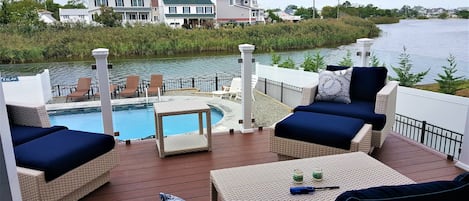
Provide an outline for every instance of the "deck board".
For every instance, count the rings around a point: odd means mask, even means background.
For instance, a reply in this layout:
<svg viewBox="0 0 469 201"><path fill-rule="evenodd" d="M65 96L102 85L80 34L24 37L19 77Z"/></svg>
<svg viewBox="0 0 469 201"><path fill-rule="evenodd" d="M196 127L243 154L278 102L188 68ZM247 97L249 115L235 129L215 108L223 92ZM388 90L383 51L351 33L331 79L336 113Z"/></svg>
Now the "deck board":
<svg viewBox="0 0 469 201"><path fill-rule="evenodd" d="M211 152L201 152L170 156L163 159L159 158L156 148L155 140L134 141L129 145L121 144L117 145L121 160L120 165L111 171L111 181L82 199L86 201L125 200L134 200L141 201L152 200L159 200L159 192L171 193L187 200L201 201L209 200L209 170L264 163L277 161L276 154L269 152L269 147L268 131L264 130L249 134L242 134L237 131L233 134L219 133L213 135L213 148ZM421 146L395 134L391 134L387 138L382 148L373 150L372 156L387 165L417 182L421 182L452 179L464 171L454 166L454 162L446 160L445 156Z"/></svg>

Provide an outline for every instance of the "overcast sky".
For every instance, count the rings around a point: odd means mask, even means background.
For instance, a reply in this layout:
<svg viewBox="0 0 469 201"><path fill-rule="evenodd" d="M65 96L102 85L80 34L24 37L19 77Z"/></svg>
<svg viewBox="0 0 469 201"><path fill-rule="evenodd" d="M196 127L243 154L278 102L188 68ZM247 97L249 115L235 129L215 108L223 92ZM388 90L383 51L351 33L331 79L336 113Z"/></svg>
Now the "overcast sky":
<svg viewBox="0 0 469 201"><path fill-rule="evenodd" d="M415 6L422 6L426 8L436 8L441 7L446 9L462 7L469 7L469 0L348 0L353 4L359 4L363 5L372 4L377 7L385 9L400 8L404 5ZM313 0L258 0L258 3L261 8L269 9L276 8L280 8L283 10L287 6L291 4L304 7L312 7ZM337 0L315 0L315 7L319 9L325 6L336 6L338 2ZM346 0L339 0L341 4Z"/></svg>

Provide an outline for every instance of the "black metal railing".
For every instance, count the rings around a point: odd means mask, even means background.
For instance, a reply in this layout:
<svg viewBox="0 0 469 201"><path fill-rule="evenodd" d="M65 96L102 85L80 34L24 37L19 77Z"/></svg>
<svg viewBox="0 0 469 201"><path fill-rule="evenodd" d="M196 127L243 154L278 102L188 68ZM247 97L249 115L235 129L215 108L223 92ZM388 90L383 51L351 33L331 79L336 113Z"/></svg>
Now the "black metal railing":
<svg viewBox="0 0 469 201"><path fill-rule="evenodd" d="M461 148L463 136L463 134L452 131L426 122L402 115L396 113L396 118L395 123L393 127L393 131L406 137L410 139L418 142L426 146L436 150L447 155L448 160L458 159L461 152Z"/></svg>
<svg viewBox="0 0 469 201"><path fill-rule="evenodd" d="M259 90L259 87L261 92L274 98L283 103L285 102L285 97L291 94L287 92L296 92L297 94L301 94L303 89L300 87L295 86L281 82L276 81L265 78L259 78L258 83L258 88Z"/></svg>
<svg viewBox="0 0 469 201"><path fill-rule="evenodd" d="M195 88L203 92L208 92L212 91L221 90L221 86L229 86L232 79L237 75L217 75L213 77L206 77L170 79L165 79L163 82L163 93L169 90L186 89L191 88ZM52 95L56 97L59 96L66 96L76 90L76 85L56 85L52 87ZM145 90L149 85L150 81L148 80L142 80L139 85L137 91L139 96L144 94ZM90 90L90 96L96 93L99 91L98 84L92 84ZM117 94L125 88L125 82L123 83L112 83L117 86L116 91Z"/></svg>

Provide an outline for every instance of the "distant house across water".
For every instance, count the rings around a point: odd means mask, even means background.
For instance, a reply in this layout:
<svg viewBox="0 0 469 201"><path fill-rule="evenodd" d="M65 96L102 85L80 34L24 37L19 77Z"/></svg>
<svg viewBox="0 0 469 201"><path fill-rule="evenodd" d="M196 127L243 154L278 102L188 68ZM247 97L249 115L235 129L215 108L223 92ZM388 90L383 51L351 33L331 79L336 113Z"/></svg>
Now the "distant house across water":
<svg viewBox="0 0 469 201"><path fill-rule="evenodd" d="M65 9L59 8L59 13L60 21L66 23L83 23L90 24L92 21L91 15L88 11L88 9Z"/></svg>

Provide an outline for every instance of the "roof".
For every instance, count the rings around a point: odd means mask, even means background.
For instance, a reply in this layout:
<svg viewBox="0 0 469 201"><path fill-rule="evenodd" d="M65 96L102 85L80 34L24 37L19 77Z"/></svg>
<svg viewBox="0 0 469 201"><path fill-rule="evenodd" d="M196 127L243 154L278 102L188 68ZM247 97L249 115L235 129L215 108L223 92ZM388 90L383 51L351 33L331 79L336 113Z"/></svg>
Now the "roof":
<svg viewBox="0 0 469 201"><path fill-rule="evenodd" d="M166 17L175 18L214 18L215 16L215 14L165 14Z"/></svg>
<svg viewBox="0 0 469 201"><path fill-rule="evenodd" d="M212 5L213 4L211 0L163 0L164 4L203 4L207 5L208 4Z"/></svg>

